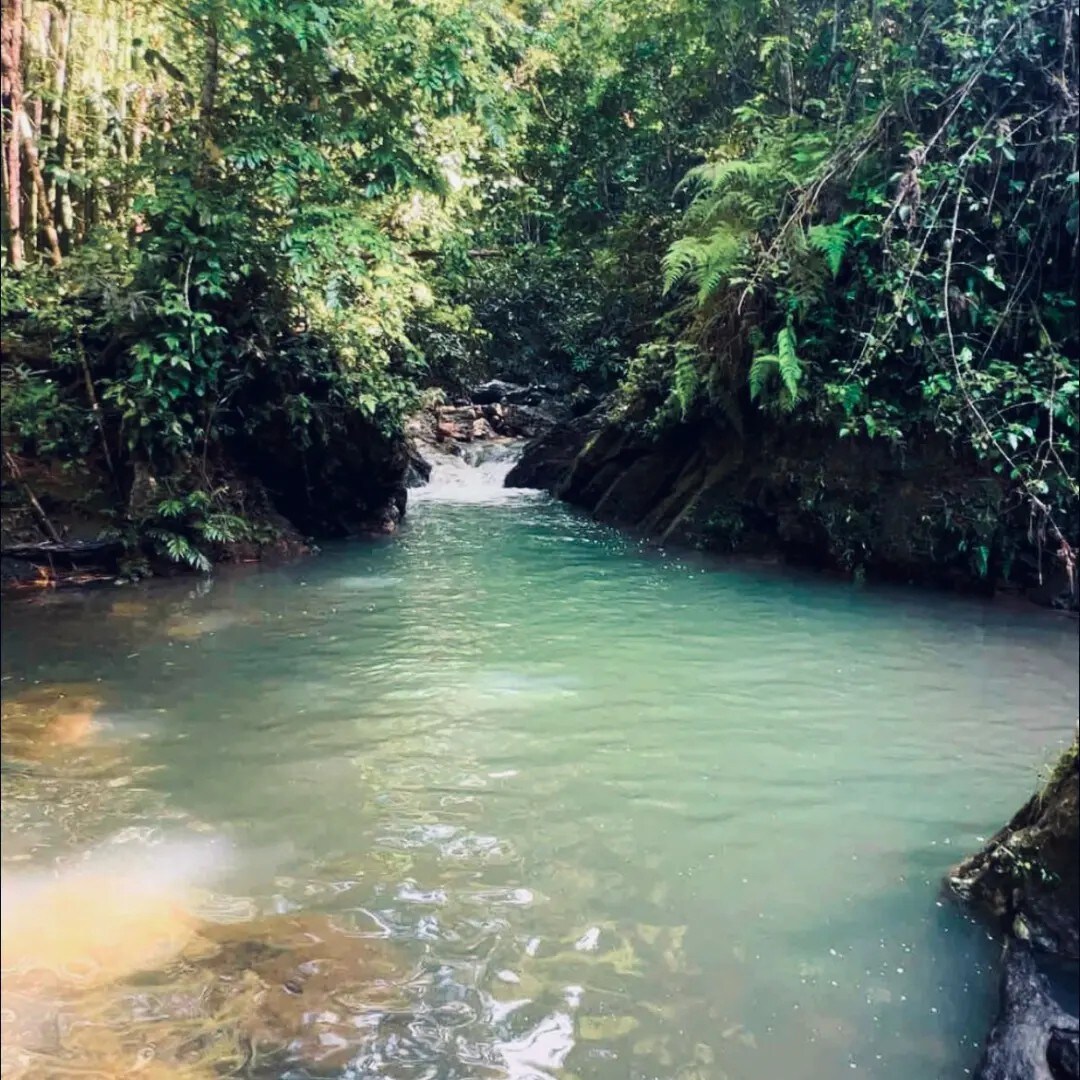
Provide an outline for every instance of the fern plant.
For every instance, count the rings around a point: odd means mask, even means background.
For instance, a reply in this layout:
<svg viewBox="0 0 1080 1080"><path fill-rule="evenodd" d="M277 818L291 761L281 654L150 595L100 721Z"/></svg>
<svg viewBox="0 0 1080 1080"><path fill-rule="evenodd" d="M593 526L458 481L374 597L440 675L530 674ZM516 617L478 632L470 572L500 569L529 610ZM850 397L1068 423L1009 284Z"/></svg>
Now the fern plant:
<svg viewBox="0 0 1080 1080"><path fill-rule="evenodd" d="M160 528L148 528L145 533L153 543L158 552L177 564L184 564L202 573L209 573L212 567L209 557L195 546L190 540L181 534Z"/></svg>
<svg viewBox="0 0 1080 1080"><path fill-rule="evenodd" d="M251 523L231 509L226 501L227 489L223 487L210 491L196 489L185 492L171 492L153 506L138 525L157 553L173 562L187 566L202 573L208 573L212 568L211 552L205 545L225 544L252 539L255 534Z"/></svg>
<svg viewBox="0 0 1080 1080"><path fill-rule="evenodd" d="M829 224L818 224L810 227L807 233L808 246L822 255L830 272L834 278L838 276L850 240L850 236L844 222Z"/></svg>
<svg viewBox="0 0 1080 1080"><path fill-rule="evenodd" d="M697 397L701 386L701 375L698 367L696 351L684 343L678 343L675 348L675 360L672 384L672 395L678 407L681 418L685 418Z"/></svg>
<svg viewBox="0 0 1080 1080"><path fill-rule="evenodd" d="M772 400L784 412L790 412L798 403L803 372L803 365L797 353L797 342L793 327L789 322L777 333L776 352L756 355L751 364L748 381L751 399L755 401L764 401L771 386L778 384L778 391Z"/></svg>

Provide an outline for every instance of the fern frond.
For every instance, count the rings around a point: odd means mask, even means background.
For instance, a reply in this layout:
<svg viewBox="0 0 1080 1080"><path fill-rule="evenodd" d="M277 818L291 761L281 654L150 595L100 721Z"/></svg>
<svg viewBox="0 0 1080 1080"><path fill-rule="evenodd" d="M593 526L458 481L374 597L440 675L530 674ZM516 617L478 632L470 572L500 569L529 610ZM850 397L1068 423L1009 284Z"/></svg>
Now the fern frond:
<svg viewBox="0 0 1080 1080"><path fill-rule="evenodd" d="M781 386L779 397L773 402L785 411L790 411L798 403L800 384L803 372L802 363L797 354L797 342L793 328L789 323L778 332L776 343L776 352L756 355L753 359L749 372L748 381L751 400L756 401L761 400L773 374L778 374Z"/></svg>
<svg viewBox="0 0 1080 1080"><path fill-rule="evenodd" d="M770 376L778 364L778 357L774 354L759 354L753 358L749 373L749 387L751 400L756 401L760 398Z"/></svg>
<svg viewBox="0 0 1080 1080"><path fill-rule="evenodd" d="M206 555L195 547L191 542L181 535L162 529L148 530L148 534L154 541L159 550L174 562L187 564L201 572L207 573L213 568Z"/></svg>
<svg viewBox="0 0 1080 1080"><path fill-rule="evenodd" d="M677 188L694 187L699 190L699 197L720 191L729 181L736 179L748 184L761 183L772 169L768 163L739 159L727 159L702 164L689 170Z"/></svg>
<svg viewBox="0 0 1080 1080"><path fill-rule="evenodd" d="M184 514L186 507L184 501L180 499L165 499L158 503L156 509L156 513L163 518L176 518L180 517Z"/></svg>
<svg viewBox="0 0 1080 1080"><path fill-rule="evenodd" d="M807 239L810 248L822 254L834 279L838 274L851 237L845 226L839 223L825 225L815 225L808 230Z"/></svg>
<svg viewBox="0 0 1080 1080"><path fill-rule="evenodd" d="M679 406L682 417L685 418L698 393L701 381L695 349L684 346L677 346L675 364L673 372L672 391Z"/></svg>
<svg viewBox="0 0 1080 1080"><path fill-rule="evenodd" d="M778 368L781 380L789 395L792 403L797 399L799 391L799 385L802 375L802 365L796 351L796 341L793 329L790 324L780 330L777 339L777 358Z"/></svg>
<svg viewBox="0 0 1080 1080"><path fill-rule="evenodd" d="M225 543L247 538L250 533L250 527L247 521L238 516L222 512L218 512L207 516L203 521L196 523L195 528L204 538L213 542Z"/></svg>
<svg viewBox="0 0 1080 1080"><path fill-rule="evenodd" d="M701 241L695 237L684 237L675 241L669 248L662 261L663 279L663 291L665 295L688 276L700 262L702 247Z"/></svg>

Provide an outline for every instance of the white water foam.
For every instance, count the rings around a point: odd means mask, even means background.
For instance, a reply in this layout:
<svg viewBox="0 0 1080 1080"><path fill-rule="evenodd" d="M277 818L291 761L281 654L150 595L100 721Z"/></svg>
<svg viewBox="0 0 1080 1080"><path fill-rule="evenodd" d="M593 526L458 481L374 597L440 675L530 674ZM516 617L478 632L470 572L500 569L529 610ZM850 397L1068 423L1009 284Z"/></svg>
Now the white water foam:
<svg viewBox="0 0 1080 1080"><path fill-rule="evenodd" d="M516 441L467 445L460 448L460 453L440 452L430 455L432 471L427 485L410 490L409 503L420 504L428 502L474 504L497 504L520 501L542 497L542 493L531 489L509 488L504 485L507 476L520 455L523 443Z"/></svg>

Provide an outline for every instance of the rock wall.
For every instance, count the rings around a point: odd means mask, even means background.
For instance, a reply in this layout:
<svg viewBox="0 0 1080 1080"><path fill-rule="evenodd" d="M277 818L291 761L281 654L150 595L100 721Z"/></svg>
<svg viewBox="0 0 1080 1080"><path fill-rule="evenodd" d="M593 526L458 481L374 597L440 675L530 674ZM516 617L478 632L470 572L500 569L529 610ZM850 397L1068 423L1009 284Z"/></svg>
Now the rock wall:
<svg viewBox="0 0 1080 1080"><path fill-rule="evenodd" d="M309 537L326 538L395 532L406 508L406 478L410 461L408 444L403 435L388 435L356 412L343 416L325 440L301 447L290 435L287 419L281 415L276 426L264 425L254 438L236 439L229 448L239 462L264 487L275 510Z"/></svg>
<svg viewBox="0 0 1080 1080"><path fill-rule="evenodd" d="M817 425L790 423L739 431L731 422L686 423L653 435L639 422L613 420L602 406L586 416L561 424L532 442L507 480L508 485L543 488L605 520L636 529L658 540L726 553L783 557L789 561L847 573L860 572L891 580L992 590L1006 572L1000 539L1005 497L999 478L955 457L944 442L930 435L921 446L899 450L883 440L837 439ZM1049 556L1044 562L1044 602L1069 607L1068 582ZM1035 581L1035 568L1012 564L1013 579Z"/></svg>

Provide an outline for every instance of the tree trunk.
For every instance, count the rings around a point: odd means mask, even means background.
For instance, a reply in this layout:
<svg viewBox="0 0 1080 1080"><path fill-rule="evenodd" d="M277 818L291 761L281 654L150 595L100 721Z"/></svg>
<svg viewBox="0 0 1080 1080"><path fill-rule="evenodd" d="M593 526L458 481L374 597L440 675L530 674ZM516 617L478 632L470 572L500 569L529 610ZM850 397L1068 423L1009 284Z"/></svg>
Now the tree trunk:
<svg viewBox="0 0 1080 1080"><path fill-rule="evenodd" d="M50 49L54 60L53 83L53 97L50 105L47 129L50 147L55 165L53 177L49 185L48 198L53 221L60 221L61 242L62 249L66 250L70 240L63 214L64 182L55 178L55 167L63 168L66 151L63 123L67 95L68 55L71 33L72 15L62 10L57 10L51 22Z"/></svg>
<svg viewBox="0 0 1080 1080"><path fill-rule="evenodd" d="M205 35L205 63L200 98L200 129L205 157L208 161L210 145L213 141L214 127L214 115L219 79L219 68L220 58L219 35L216 12L208 14Z"/></svg>
<svg viewBox="0 0 1080 1080"><path fill-rule="evenodd" d="M61 266L62 257L58 235L53 218L52 211L40 166L37 147L29 120L24 111L18 118L21 126L22 144L37 200L37 206L40 213L40 223L46 237L51 260L54 266Z"/></svg>
<svg viewBox="0 0 1080 1080"><path fill-rule="evenodd" d="M6 165L6 208L9 260L13 269L20 269L25 262L24 241L22 227L22 197L20 138L20 118L23 112L22 71L23 0L6 0L3 4L3 28L0 40L0 65L4 111L8 119L8 130L4 132L3 143Z"/></svg>

